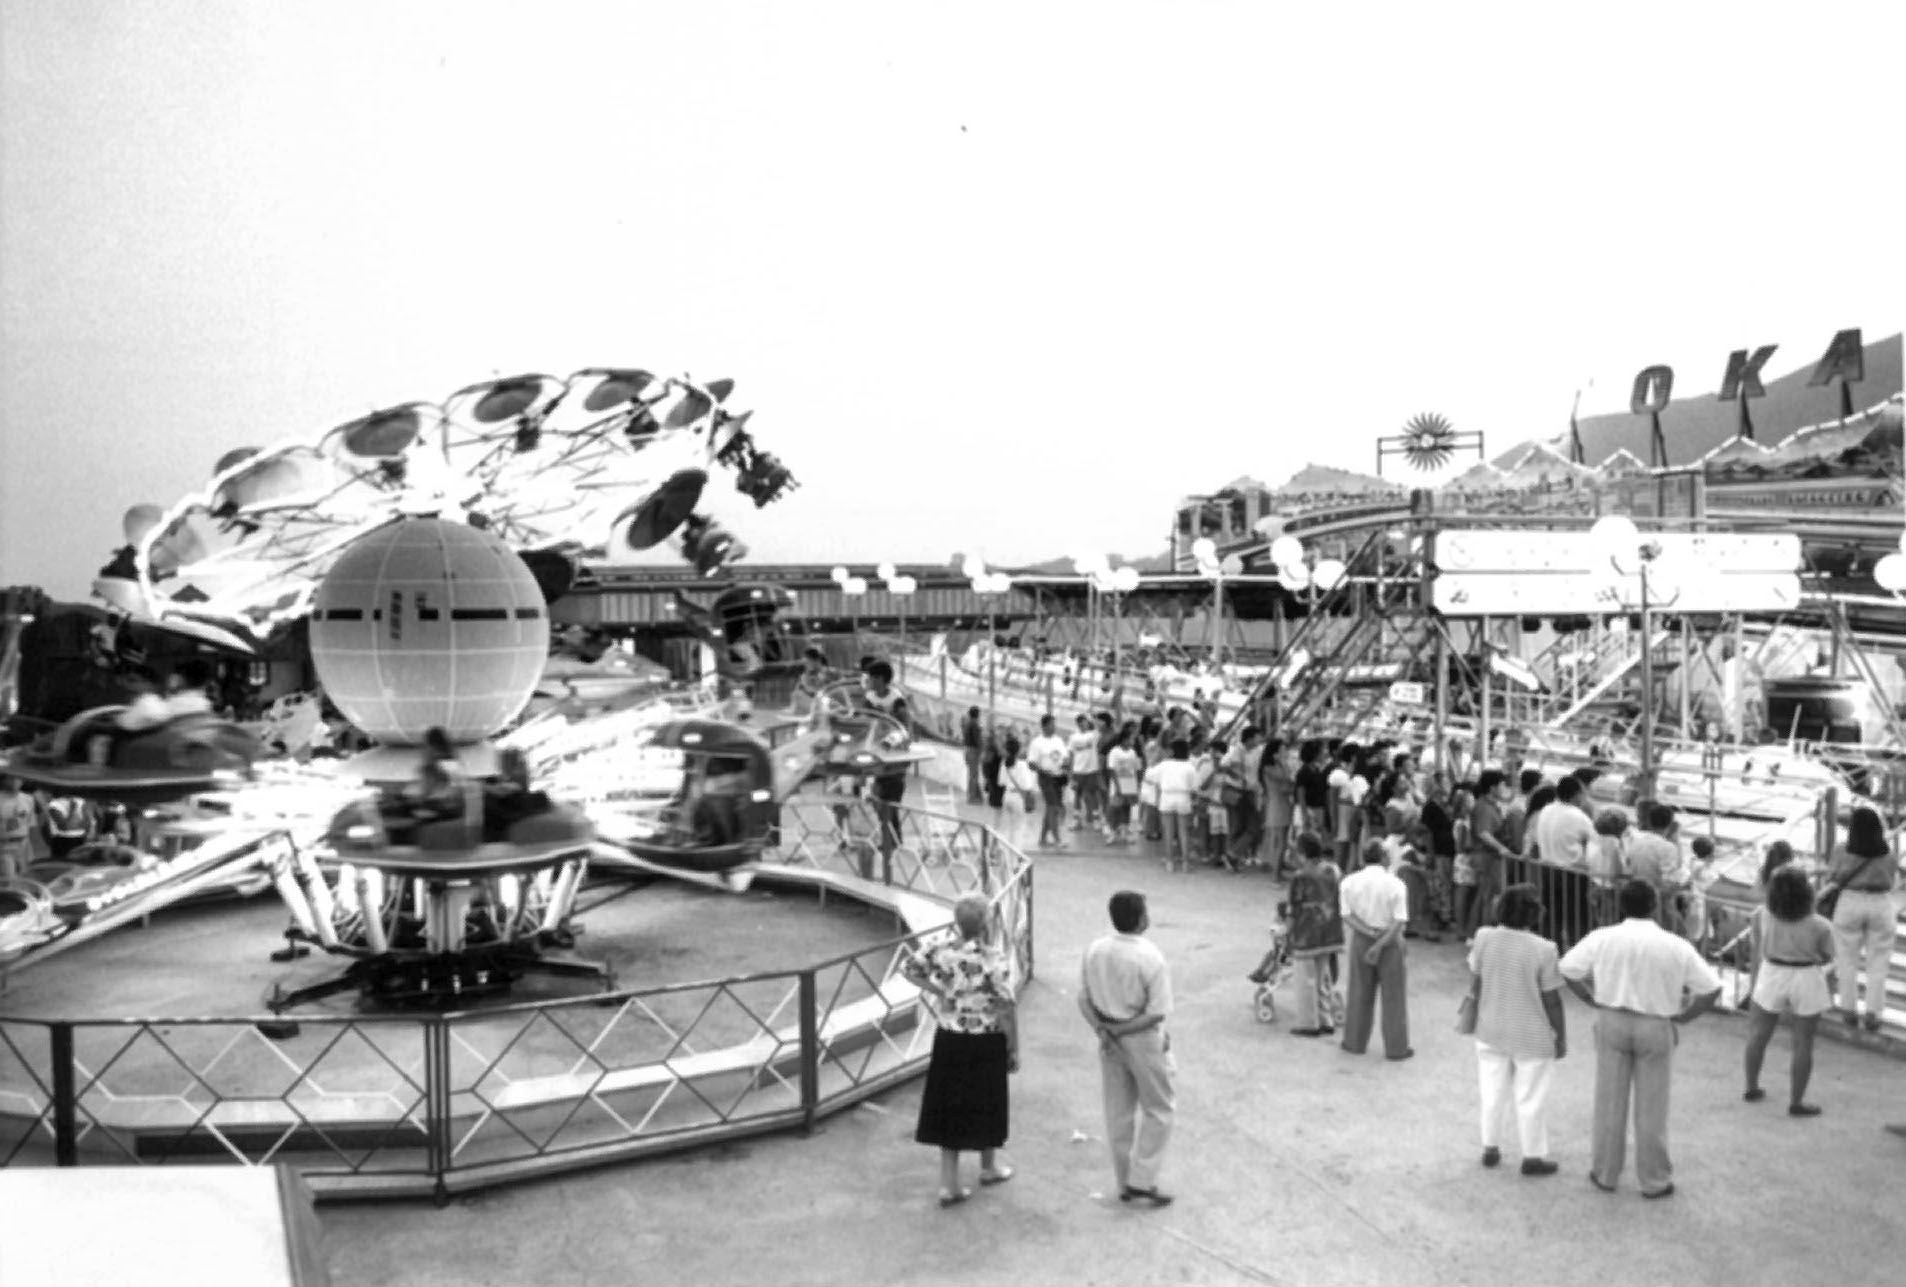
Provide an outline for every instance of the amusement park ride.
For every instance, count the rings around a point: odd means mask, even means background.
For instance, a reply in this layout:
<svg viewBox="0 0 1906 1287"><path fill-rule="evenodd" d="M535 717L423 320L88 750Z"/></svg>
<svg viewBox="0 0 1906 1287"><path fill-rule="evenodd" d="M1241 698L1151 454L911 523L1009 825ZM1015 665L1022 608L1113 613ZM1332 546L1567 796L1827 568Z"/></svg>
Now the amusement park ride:
<svg viewBox="0 0 1906 1287"><path fill-rule="evenodd" d="M1676 804L1746 856L1782 828L1802 852L1821 852L1813 816L1869 795L1896 817L1906 810L1906 730L1898 716L1906 658L1906 553L1901 553L1901 398L1799 430L1768 446L1736 436L1685 467L1650 469L1622 451L1594 468L1538 443L1503 467L1484 461L1433 490L1314 468L1264 497L1260 513L1240 519L1241 494L1229 497L1173 573L1132 577L1120 588L1082 561L1072 591L1052 586L1048 598L1073 605L1033 626L1044 647L996 646L993 640L896 650L916 707L946 737L971 706L1022 738L1047 713L1062 721L1104 710L1123 720L1197 706L1224 733L1249 720L1294 739L1337 738L1418 749L1428 764L1461 776L1480 762L1619 768L1607 781ZM1230 620L1216 604L1252 600L1252 621Z"/></svg>
<svg viewBox="0 0 1906 1287"><path fill-rule="evenodd" d="M561 380L535 374L474 384L436 405L412 402L361 418L310 441L227 455L207 488L166 510L140 505L126 515L127 541L95 585L100 597L140 625L248 651L274 630L308 617L311 657L326 698L372 746L350 760L268 756L254 732L205 714L128 732L124 706L89 711L0 757L0 771L43 793L144 806L139 844L98 846L0 883L0 972L24 967L171 903L208 892L276 888L291 917L285 961L316 947L349 962L337 977L271 995L277 1011L350 990L382 1003L448 1005L503 989L529 971L611 982L606 967L573 956L575 898L592 871L659 874L738 891L775 832L780 802L810 776L899 774L923 756L900 725L833 692L798 718L773 719L702 691L668 692L638 668L551 659L549 610L582 560L677 540L684 561L713 578L746 550L696 509L711 475L724 467L758 507L794 488L793 476L723 406L733 387L599 368ZM743 588L726 593L697 622L722 649L722 679L741 682L797 668L772 596Z"/></svg>
<svg viewBox="0 0 1906 1287"><path fill-rule="evenodd" d="M572 917L585 880L621 870L740 890L775 834L779 803L811 776L893 776L932 753L837 685L797 715L755 710L745 699L664 687L635 667L552 659L549 609L587 561L670 543L703 578L719 577L744 549L697 509L711 477L726 468L758 507L790 491L794 479L726 407L732 385L598 369L483 381L434 404L406 402L308 439L224 457L207 487L168 509L136 505L96 592L130 621L244 651L302 619L325 698L373 746L350 760L265 755L255 734L203 717L129 734L112 710L89 712L6 754L0 770L46 792L148 805L137 845L0 883L0 970L22 968L168 904L210 892L275 888L291 916L286 958L315 947L348 962L336 978L273 994L275 1010L350 990L382 1003L457 1004L537 971L609 982L604 966L575 956ZM1200 544L1184 569L1159 577L1084 559L1072 583L1094 603L1091 645L1072 658L983 643L893 652L914 718L950 738L973 705L1007 725L1107 709L1124 716L1198 704L1222 728L1249 718L1299 736L1392 740L1457 773L1479 759L1601 764L1703 817L1745 853L1783 827L1803 851L1823 852L1811 818L1862 793L1882 796L1906 739L1870 654L1882 645L1855 615L1886 602L1845 565L1898 543L1900 514L1763 506L1756 496L1899 477L1901 398L1797 433L1771 448L1729 442L1690 470L1648 470L1630 457L1590 468L1536 445L1505 470L1485 462L1432 492L1365 479L1353 489L1296 489L1232 540ZM743 583L676 613L712 646L721 680L772 689L800 668L782 624L785 592ZM1269 637L1193 665L1130 633L1119 607L1159 596L1270 604ZM967 568L977 594L997 597L1012 583L981 565ZM1878 696L1852 728L1834 703L1851 690ZM1779 704L1782 683L1832 688L1825 698ZM1877 570L1882 589L1906 588L1897 555Z"/></svg>

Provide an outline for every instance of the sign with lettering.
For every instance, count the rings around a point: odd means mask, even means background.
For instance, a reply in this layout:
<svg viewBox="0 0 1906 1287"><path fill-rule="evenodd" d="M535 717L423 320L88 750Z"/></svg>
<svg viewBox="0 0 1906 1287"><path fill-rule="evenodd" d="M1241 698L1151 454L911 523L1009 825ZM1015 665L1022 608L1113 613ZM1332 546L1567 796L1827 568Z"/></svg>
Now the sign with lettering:
<svg viewBox="0 0 1906 1287"><path fill-rule="evenodd" d="M1643 561L1639 551L1612 551L1582 532L1475 530L1451 530L1436 535L1433 554L1432 603L1447 616L1486 616L1635 613L1644 607L1681 613L1714 613L1783 610L1799 604L1801 553L1799 537L1791 534L1727 533L1645 533L1653 557Z"/></svg>
<svg viewBox="0 0 1906 1287"><path fill-rule="evenodd" d="M1808 387L1824 386L1836 379L1855 384L1864 378L1862 331L1857 327L1837 332L1809 377ZM1757 398L1765 393L1758 374L1779 345L1762 345L1750 354L1746 349L1735 350L1728 357L1717 399L1723 401ZM1631 390L1630 409L1633 414L1661 413L1670 405L1675 372L1664 364L1655 364L1638 371Z"/></svg>

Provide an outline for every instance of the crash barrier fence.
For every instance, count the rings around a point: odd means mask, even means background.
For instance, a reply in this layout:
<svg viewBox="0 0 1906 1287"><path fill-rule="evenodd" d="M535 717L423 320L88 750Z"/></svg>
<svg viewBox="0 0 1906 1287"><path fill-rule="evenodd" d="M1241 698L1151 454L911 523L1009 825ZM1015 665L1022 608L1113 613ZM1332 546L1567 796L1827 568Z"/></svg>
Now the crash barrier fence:
<svg viewBox="0 0 1906 1287"><path fill-rule="evenodd" d="M320 1196L436 1196L812 1123L924 1071L934 1030L919 989L901 975L902 950L948 922L948 907L964 893L983 892L995 908L994 932L1022 988L1033 972L1033 888L1031 863L987 828L950 816L860 799L799 798L783 808L779 841L755 871L756 882L889 908L909 933L800 968L452 1013L53 1020L0 1018L0 1165L157 1164L214 1159L297 1168Z"/></svg>

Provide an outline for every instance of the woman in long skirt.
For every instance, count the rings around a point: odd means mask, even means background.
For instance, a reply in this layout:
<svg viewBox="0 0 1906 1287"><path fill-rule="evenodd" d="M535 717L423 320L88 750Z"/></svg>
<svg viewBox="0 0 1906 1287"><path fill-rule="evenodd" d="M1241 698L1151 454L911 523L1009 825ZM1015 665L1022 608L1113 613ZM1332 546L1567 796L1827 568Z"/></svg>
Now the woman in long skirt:
<svg viewBox="0 0 1906 1287"><path fill-rule="evenodd" d="M1008 1075L1018 1070L1016 1005L1006 956L985 941L992 913L986 896L974 892L959 899L954 912L956 934L929 940L903 960L902 973L931 996L937 1022L915 1140L941 1150L940 1206L947 1207L966 1201L973 1191L960 1183L958 1156L963 1150L980 1152L980 1185L997 1185L1010 1179L1015 1172L997 1156L1010 1131Z"/></svg>
<svg viewBox="0 0 1906 1287"><path fill-rule="evenodd" d="M1326 857L1322 840L1312 832L1299 834L1296 844L1302 865L1289 888L1289 926L1291 955L1295 966L1295 1023L1290 1034L1305 1037L1319 1037L1333 1033L1341 1011L1334 987L1337 970L1336 961L1344 946L1344 930L1338 893L1342 877L1340 869Z"/></svg>

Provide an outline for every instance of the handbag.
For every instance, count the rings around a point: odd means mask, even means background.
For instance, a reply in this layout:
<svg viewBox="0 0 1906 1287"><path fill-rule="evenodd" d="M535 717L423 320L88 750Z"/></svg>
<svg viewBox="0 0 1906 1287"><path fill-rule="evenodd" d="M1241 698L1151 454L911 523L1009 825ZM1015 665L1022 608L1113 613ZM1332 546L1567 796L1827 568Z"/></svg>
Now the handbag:
<svg viewBox="0 0 1906 1287"><path fill-rule="evenodd" d="M1841 880L1830 882L1815 900L1815 911L1830 921L1834 918L1839 897L1850 881L1858 876L1869 866L1880 858L1891 856L1888 854L1868 856L1861 864Z"/></svg>
<svg viewBox="0 0 1906 1287"><path fill-rule="evenodd" d="M1459 1035L1474 1035L1477 1026L1479 998L1477 993L1473 990L1463 996L1459 1004L1455 1030Z"/></svg>

